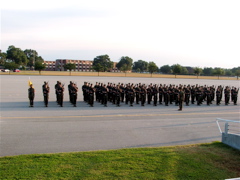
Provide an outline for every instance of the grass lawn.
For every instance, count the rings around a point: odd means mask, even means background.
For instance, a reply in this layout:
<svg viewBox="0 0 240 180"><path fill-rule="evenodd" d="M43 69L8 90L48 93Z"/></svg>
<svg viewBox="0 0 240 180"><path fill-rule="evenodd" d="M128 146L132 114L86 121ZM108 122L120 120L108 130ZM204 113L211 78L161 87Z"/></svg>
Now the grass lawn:
<svg viewBox="0 0 240 180"><path fill-rule="evenodd" d="M209 79L232 80L238 80L236 79L238 78L234 77L219 76L221 77L214 76L199 76L199 77L192 75L177 75L175 78L175 75L167 74L151 74L153 75L146 73L147 74L141 73L120 73L114 72L116 73L108 72L100 72L98 75L98 72L80 72L74 71L70 73L71 72L65 71L42 71L40 75L38 71L28 71L14 72L10 71L12 72L0 72L0 75L30 75L28 76L33 75L52 76L92 76L111 77L132 77L151 78L173 78L192 79Z"/></svg>
<svg viewBox="0 0 240 180"><path fill-rule="evenodd" d="M218 142L207 144L202 144L183 146L152 148L136 148L116 150L83 152L44 154L24 155L0 158L0 179L84 179L177 179L212 180L240 177L240 151L231 148Z"/></svg>

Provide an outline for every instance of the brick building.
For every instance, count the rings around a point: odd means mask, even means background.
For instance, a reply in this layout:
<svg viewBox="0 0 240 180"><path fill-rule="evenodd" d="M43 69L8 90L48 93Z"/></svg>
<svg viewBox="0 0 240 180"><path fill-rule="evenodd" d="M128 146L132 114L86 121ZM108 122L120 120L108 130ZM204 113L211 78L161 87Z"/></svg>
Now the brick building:
<svg viewBox="0 0 240 180"><path fill-rule="evenodd" d="M55 69L56 65L55 67L56 61L44 61L44 64L46 64L46 69L44 70L51 71L55 71Z"/></svg>
<svg viewBox="0 0 240 180"><path fill-rule="evenodd" d="M68 64L69 63L73 63L77 66L76 67L75 71L85 72L89 72L94 71L92 68L93 61L91 60L80 60L62 59L58 59L55 61L44 61L44 62L46 65L46 71L66 71L66 69L64 69L64 65ZM109 71L114 72L120 72L117 68L116 66L117 62L114 62L113 64L113 68Z"/></svg>
<svg viewBox="0 0 240 180"><path fill-rule="evenodd" d="M62 59L57 59L56 62L56 66L55 70L58 71L64 71L67 69L64 69L64 65L68 64L69 63L75 64L76 66L75 72L76 71L83 71L88 72L92 71L92 65L93 61L89 60L78 60Z"/></svg>

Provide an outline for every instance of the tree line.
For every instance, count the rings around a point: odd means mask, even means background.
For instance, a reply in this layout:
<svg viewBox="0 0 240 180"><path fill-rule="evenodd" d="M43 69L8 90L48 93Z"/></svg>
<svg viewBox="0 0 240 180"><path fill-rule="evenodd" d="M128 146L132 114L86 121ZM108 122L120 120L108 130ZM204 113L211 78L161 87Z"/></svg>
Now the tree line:
<svg viewBox="0 0 240 180"><path fill-rule="evenodd" d="M222 75L229 76L240 76L240 66L229 69L217 67L214 68L210 67L203 67L205 68L197 67L189 67L179 65L181 64L165 65L159 67L152 61L148 62L143 60L140 60L133 62L133 59L127 56L122 56L119 61L116 65L117 69L125 73L129 72L146 73L150 73L151 75L154 73L170 74L179 75L194 75L198 76L202 75L207 76L224 76ZM31 70L37 70L40 72L46 68L46 66L44 63L44 59L40 56L39 56L37 51L32 49L22 50L12 45L8 47L7 52L0 52L0 65L4 66L4 68L12 70L14 69ZM110 71L113 67L114 63L107 54L103 55L96 56L93 60L93 64L92 69L97 72L103 72ZM76 69L76 64L69 64L64 65L65 70L72 70Z"/></svg>
<svg viewBox="0 0 240 180"><path fill-rule="evenodd" d="M211 67L203 67L205 68L197 67L186 67L179 65L181 64L165 65L159 67L152 61L148 62L143 60L140 60L133 62L133 59L127 56L122 56L116 66L119 70L125 73L127 72L148 73L152 74L155 73L169 74L180 75L194 75L198 76L202 75L207 76L224 76L222 75L229 76L240 76L240 65L239 67L235 67L231 69L226 69L218 67L213 68ZM100 55L102 56L97 56L93 61L93 69L98 72L102 72L107 71L113 68L113 63L110 59L108 55Z"/></svg>
<svg viewBox="0 0 240 180"><path fill-rule="evenodd" d="M9 46L6 52L1 52L0 55L0 65L4 66L5 69L14 70L14 69L29 70L38 70L40 71L46 68L46 66L44 63L44 59L40 56L39 56L37 51L32 49L28 49L22 50L12 45L10 46Z"/></svg>

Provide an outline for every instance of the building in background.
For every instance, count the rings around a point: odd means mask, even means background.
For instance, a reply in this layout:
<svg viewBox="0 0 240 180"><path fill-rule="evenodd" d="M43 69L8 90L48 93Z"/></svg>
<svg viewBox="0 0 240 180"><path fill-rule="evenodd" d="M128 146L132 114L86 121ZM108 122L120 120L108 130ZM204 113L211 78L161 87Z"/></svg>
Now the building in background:
<svg viewBox="0 0 240 180"><path fill-rule="evenodd" d="M55 61L44 61L44 62L46 65L46 71L66 71L66 69L64 67L66 64L71 63L76 65L76 67L75 71L84 72L90 72L95 71L92 68L93 64L93 60L80 60L62 59L58 59ZM117 68L116 66L117 62L114 62L113 64L113 68L109 71L112 72L120 72Z"/></svg>
<svg viewBox="0 0 240 180"><path fill-rule="evenodd" d="M122 71L118 70L117 66L116 68L117 62L113 62L113 68L109 71L114 72L120 72Z"/></svg>
<svg viewBox="0 0 240 180"><path fill-rule="evenodd" d="M69 63L75 64L76 66L75 72L76 71L89 72L93 71L92 68L93 61L91 60L78 60L62 59L57 59L56 62L56 66L55 70L58 71L64 71L67 69L64 69L64 65L68 64Z"/></svg>
<svg viewBox="0 0 240 180"><path fill-rule="evenodd" d="M45 66L46 64L46 69L44 70L49 71L55 71L55 69L56 65L55 67L56 61L44 61Z"/></svg>

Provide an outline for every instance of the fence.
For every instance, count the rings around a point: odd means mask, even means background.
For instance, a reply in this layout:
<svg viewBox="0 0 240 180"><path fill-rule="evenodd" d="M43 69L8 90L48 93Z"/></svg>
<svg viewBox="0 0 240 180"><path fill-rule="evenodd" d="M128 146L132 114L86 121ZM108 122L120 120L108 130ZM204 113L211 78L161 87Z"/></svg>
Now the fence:
<svg viewBox="0 0 240 180"><path fill-rule="evenodd" d="M217 117L216 122L217 124L220 132L222 135L222 141L223 143L228 145L232 147L240 150L240 121L229 120L218 118ZM222 130L224 127L224 131Z"/></svg>

